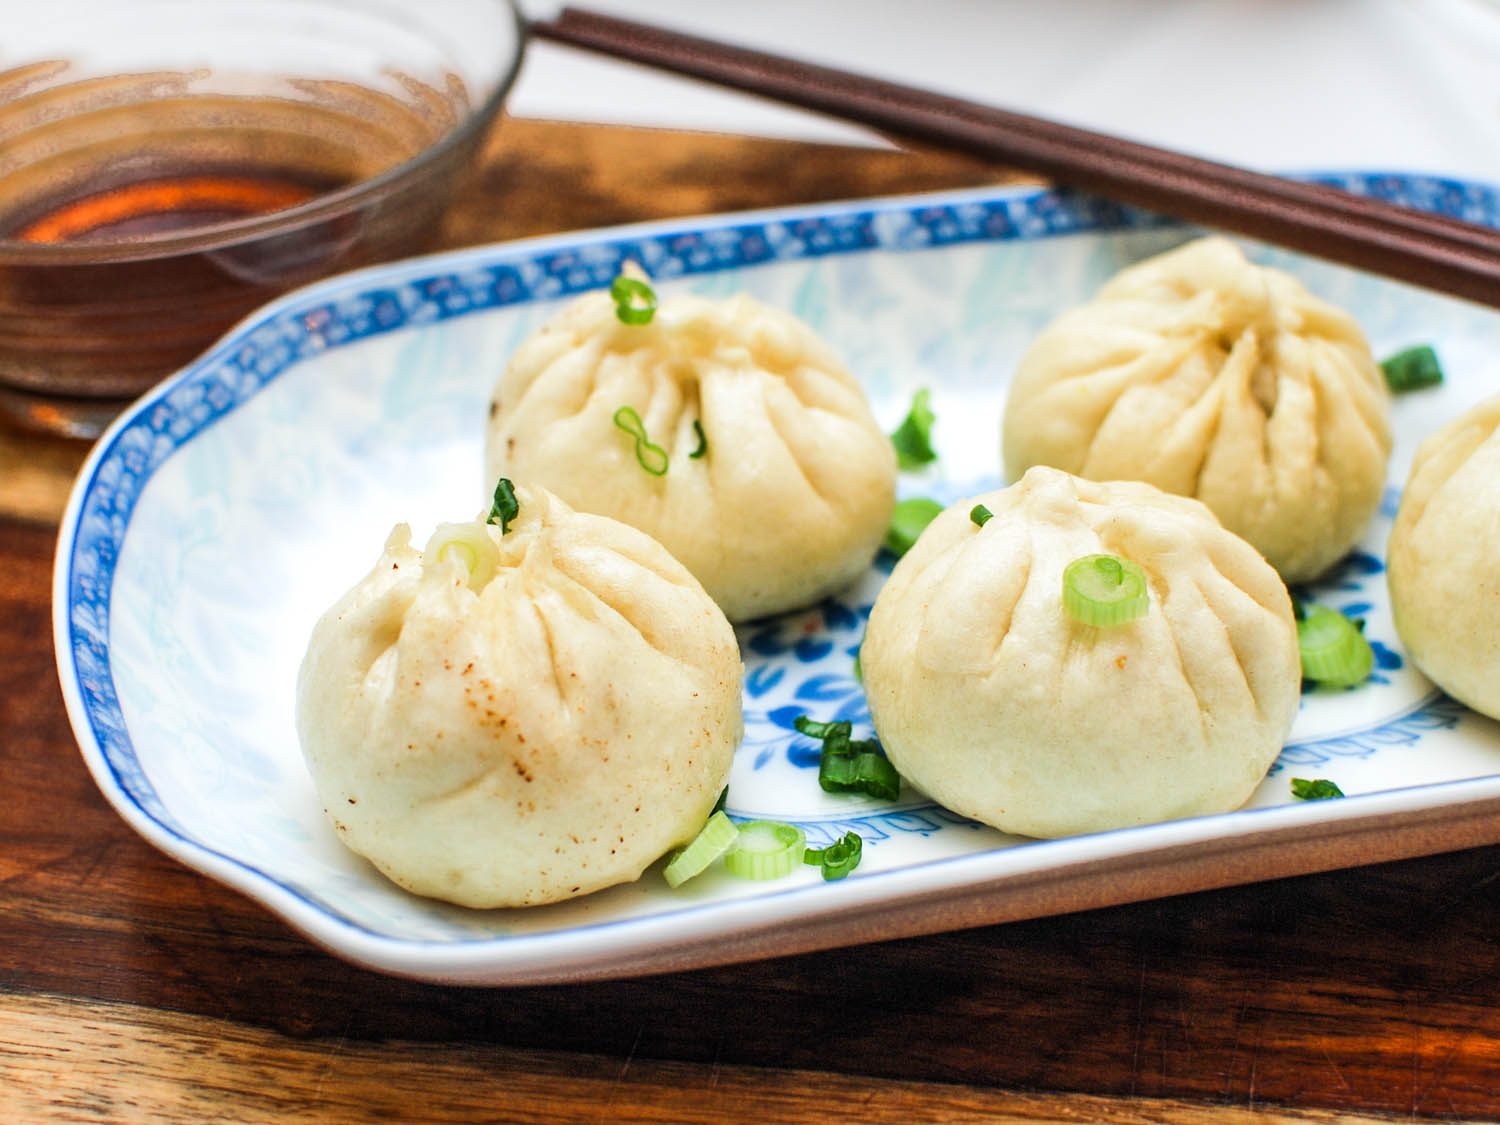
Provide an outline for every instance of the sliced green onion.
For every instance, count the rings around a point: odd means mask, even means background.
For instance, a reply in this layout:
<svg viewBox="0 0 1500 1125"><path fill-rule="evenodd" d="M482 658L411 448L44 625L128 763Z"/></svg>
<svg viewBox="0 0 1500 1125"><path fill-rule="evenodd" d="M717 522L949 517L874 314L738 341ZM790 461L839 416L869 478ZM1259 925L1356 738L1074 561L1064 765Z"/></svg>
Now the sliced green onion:
<svg viewBox="0 0 1500 1125"><path fill-rule="evenodd" d="M670 887L675 888L703 871L734 844L738 835L738 829L723 811L712 813L696 837L676 854L664 869L664 878Z"/></svg>
<svg viewBox="0 0 1500 1125"><path fill-rule="evenodd" d="M450 558L459 560L468 571L468 585L475 590L481 589L493 576L498 568L499 552L484 524L469 521L468 523L442 523L436 527L423 550L424 562L429 565Z"/></svg>
<svg viewBox="0 0 1500 1125"><path fill-rule="evenodd" d="M898 464L902 470L911 470L936 460L937 455L931 443L931 430L935 420L935 415L930 406L930 391L924 387L915 393L911 406L906 416L890 437L897 454Z"/></svg>
<svg viewBox="0 0 1500 1125"><path fill-rule="evenodd" d="M502 535L509 531L509 523L518 517L519 506L511 480L501 477L498 482L493 495L492 505L487 520L490 524L499 523Z"/></svg>
<svg viewBox="0 0 1500 1125"><path fill-rule="evenodd" d="M634 407L627 405L619 408L613 415L614 425L635 438L635 455L642 468L652 475L661 476L668 472L669 456L665 449L649 440L644 424Z"/></svg>
<svg viewBox="0 0 1500 1125"><path fill-rule="evenodd" d="M982 504L978 504L971 509L970 516L972 522L977 526L982 528L989 520L993 518L993 514L987 507Z"/></svg>
<svg viewBox="0 0 1500 1125"><path fill-rule="evenodd" d="M707 454L708 444L701 420L695 419L693 423L693 428L698 441L697 447L688 455L690 459L701 459Z"/></svg>
<svg viewBox="0 0 1500 1125"><path fill-rule="evenodd" d="M804 715L794 719L794 727L801 733L823 742L819 765L819 785L825 792L857 792L879 799L894 800L900 795L901 776L880 751L874 740L855 740L851 738L852 726L848 721L817 722Z"/></svg>
<svg viewBox="0 0 1500 1125"><path fill-rule="evenodd" d="M1434 349L1429 345L1418 345L1400 351L1381 362L1380 366L1388 385L1393 392L1399 393L1441 384L1445 377Z"/></svg>
<svg viewBox="0 0 1500 1125"><path fill-rule="evenodd" d="M922 497L901 500L894 507L883 545L896 556L904 555L914 544L922 532L943 510L943 506L935 500Z"/></svg>
<svg viewBox="0 0 1500 1125"><path fill-rule="evenodd" d="M1338 611L1323 605L1307 605L1304 610L1305 616L1296 623L1303 676L1307 679L1330 687L1349 687L1363 682L1373 670L1374 656L1371 646L1363 636L1357 623Z"/></svg>
<svg viewBox="0 0 1500 1125"><path fill-rule="evenodd" d="M657 297L653 288L644 280L622 274L615 278L611 285L610 294L616 305L616 316L624 324L638 326L648 324L653 318L658 306Z"/></svg>
<svg viewBox="0 0 1500 1125"><path fill-rule="evenodd" d="M1069 616L1083 624L1098 627L1111 627L1127 623L1144 615L1149 608L1149 590L1145 573L1137 564L1110 554L1093 554L1076 559L1065 568L1063 576L1063 605Z"/></svg>
<svg viewBox="0 0 1500 1125"><path fill-rule="evenodd" d="M758 819L741 825L733 845L724 855L726 870L739 877L759 881L781 878L802 864L805 847L805 834L801 828L785 823Z"/></svg>
<svg viewBox="0 0 1500 1125"><path fill-rule="evenodd" d="M846 741L852 733L852 724L847 721L823 722L812 720L807 714L795 717L793 723L795 729L813 739L824 740L840 733Z"/></svg>
<svg viewBox="0 0 1500 1125"><path fill-rule="evenodd" d="M850 830L838 840L823 849L807 849L804 854L803 863L820 867L825 881L841 880L858 866L862 857L862 837Z"/></svg>
<svg viewBox="0 0 1500 1125"><path fill-rule="evenodd" d="M825 792L858 792L879 799L894 800L899 797L901 780L899 774L886 758L873 750L862 750L849 754L830 753L826 748L820 759L819 785ZM856 747L862 743L849 743Z"/></svg>
<svg viewBox="0 0 1500 1125"><path fill-rule="evenodd" d="M862 641L861 644L856 650L853 659L853 674L855 681L861 685L863 684L862 665Z"/></svg>
<svg viewBox="0 0 1500 1125"><path fill-rule="evenodd" d="M1311 780L1299 778L1292 778L1290 784L1292 795L1301 800L1321 800L1345 797L1345 795L1337 784L1327 779L1319 779Z"/></svg>

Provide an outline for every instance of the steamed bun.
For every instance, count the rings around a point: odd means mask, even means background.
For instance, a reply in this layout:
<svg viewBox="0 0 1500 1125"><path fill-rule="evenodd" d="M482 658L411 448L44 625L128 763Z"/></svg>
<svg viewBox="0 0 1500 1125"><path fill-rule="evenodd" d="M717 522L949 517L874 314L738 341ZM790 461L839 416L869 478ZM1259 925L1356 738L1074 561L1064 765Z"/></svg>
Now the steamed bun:
<svg viewBox="0 0 1500 1125"><path fill-rule="evenodd" d="M1003 443L1006 474L1014 481L1031 465L1048 465L1095 480L1134 479L1205 502L1227 528L1257 547L1289 583L1313 579L1342 557L1360 536L1379 504L1391 447L1387 389L1361 330L1349 315L1314 296L1289 274L1252 264L1224 237L1204 238L1121 271L1090 303L1063 314L1036 339L1020 363L1004 412Z"/></svg>
<svg viewBox="0 0 1500 1125"><path fill-rule="evenodd" d="M940 514L896 567L873 607L861 652L863 677L876 731L900 773L943 805L1007 832L1046 838L1234 810L1248 799L1277 756L1299 707L1300 665L1293 609L1284 583L1251 546L1225 530L1203 505L1138 482L1095 483L1039 466L1015 485L956 504ZM1127 624L1098 628L1075 622L1062 607L1063 570L1075 558L1109 553L1141 566L1150 585L1148 612ZM994 513L981 527L969 515L977 501Z"/></svg>
<svg viewBox="0 0 1500 1125"><path fill-rule="evenodd" d="M541 489L521 490L519 516L506 533L484 522L440 528L438 534L458 532L460 546L431 558L412 546L407 525L395 527L376 566L317 621L299 674L297 728L316 789L342 841L404 888L470 907L522 906L556 901L636 878L665 851L695 836L723 788L741 732L741 667L732 628L695 579L660 546L638 531L610 519L575 512Z"/></svg>
<svg viewBox="0 0 1500 1125"><path fill-rule="evenodd" d="M1483 401L1424 440L1416 453L1389 540L1387 577L1395 626L1414 663L1446 693L1490 717L1500 718L1500 582L1495 561L1500 560L1500 396Z"/></svg>
<svg viewBox="0 0 1500 1125"><path fill-rule="evenodd" d="M802 321L745 295L719 300L687 295L667 297L648 325L622 324L608 295L599 291L577 299L520 346L499 379L492 400L486 447L487 475L537 481L580 510L608 515L646 531L682 561L733 621L804 607L848 584L869 565L883 537L894 503L896 464L891 444L874 419L860 385L825 343ZM666 473L652 476L637 460L635 440L613 421L626 405L635 409L648 437L670 458Z"/></svg>

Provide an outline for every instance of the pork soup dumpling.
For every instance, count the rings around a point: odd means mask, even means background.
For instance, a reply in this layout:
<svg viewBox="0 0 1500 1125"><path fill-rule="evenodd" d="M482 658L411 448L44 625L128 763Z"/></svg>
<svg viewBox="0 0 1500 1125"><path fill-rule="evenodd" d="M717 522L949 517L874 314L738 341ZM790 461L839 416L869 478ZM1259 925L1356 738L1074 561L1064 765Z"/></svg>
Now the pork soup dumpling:
<svg viewBox="0 0 1500 1125"><path fill-rule="evenodd" d="M1416 665L1445 692L1483 714L1500 719L1500 582L1496 579L1500 548L1500 396L1481 402L1427 438L1416 453L1389 540L1387 578L1396 630Z"/></svg>
<svg viewBox="0 0 1500 1125"><path fill-rule="evenodd" d="M894 504L896 465L891 443L873 418L863 389L825 342L800 320L743 294L722 300L689 295L666 297L648 324L624 324L608 294L597 292L578 298L521 345L498 380L491 405L486 454L488 475L536 481L579 509L609 515L648 532L682 561L734 621L806 606L848 584L868 566L881 541Z"/></svg>
<svg viewBox="0 0 1500 1125"><path fill-rule="evenodd" d="M1224 525L1260 550L1289 583L1308 580L1324 572L1353 546L1379 506L1391 444L1387 387L1360 328L1348 314L1311 294L1298 280L1279 270L1256 266L1224 237L1203 238L1121 271L1091 302L1065 313L1041 333L1021 360L1007 403L1002 427L1006 475L1014 481L1031 465L1048 465L1095 480L1138 479L1208 504Z"/></svg>
<svg viewBox="0 0 1500 1125"><path fill-rule="evenodd" d="M1286 586L1253 547L1224 529L1204 505L1139 482L1092 482L1038 466L1013 486L958 503L940 514L896 567L875 602L861 651L862 672L875 729L900 774L952 810L1013 834L1054 837L1232 810L1245 803L1278 755L1299 706L1300 668L1295 621ZM1103 554L1143 576L1146 602L1135 619L1108 625L1085 624L1064 607L1064 571L1076 560Z"/></svg>
<svg viewBox="0 0 1500 1125"><path fill-rule="evenodd" d="M724 786L741 731L741 666L731 626L697 581L658 544L617 520L575 512L541 489L521 489L518 516L504 533L495 524L442 525L425 551L414 548L406 524L394 529L376 566L317 621L298 678L297 730L318 794L341 840L398 884L416 893L472 907L522 906L557 901L637 878L652 861L698 832Z"/></svg>

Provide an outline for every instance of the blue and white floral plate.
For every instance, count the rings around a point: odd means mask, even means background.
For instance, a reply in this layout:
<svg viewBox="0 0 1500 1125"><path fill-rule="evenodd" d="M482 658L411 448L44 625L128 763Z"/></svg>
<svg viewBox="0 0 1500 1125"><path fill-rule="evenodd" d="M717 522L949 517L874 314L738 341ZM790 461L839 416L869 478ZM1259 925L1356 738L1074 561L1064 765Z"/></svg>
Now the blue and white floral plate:
<svg viewBox="0 0 1500 1125"><path fill-rule="evenodd" d="M372 564L392 523L409 520L420 543L435 522L469 517L484 504L481 453L488 391L512 347L573 294L609 283L623 256L641 259L663 288L724 295L745 289L810 321L864 379L879 419L893 429L919 386L932 388L940 464L902 482L906 491L953 499L997 484L999 420L1008 376L1028 340L1056 313L1089 297L1117 268L1189 238L1187 228L1086 197L1035 189L999 189L656 224L480 248L366 270L318 284L273 303L126 413L97 446L77 484L62 529L55 576L55 633L61 680L75 732L101 790L128 822L163 851L253 897L327 949L375 969L435 980L495 984L583 979L682 968L1063 911L1500 840L1500 728L1438 694L1404 658L1389 615L1381 558L1397 492L1418 439L1500 382L1500 314L1266 247L1251 248L1358 315L1380 354L1420 341L1436 342L1450 380L1395 403L1397 441L1387 505L1357 552L1312 596L1365 617L1380 660L1373 682L1353 691L1308 693L1287 749L1248 807L1234 813L1051 842L1009 837L949 813L909 788L896 803L826 795L817 786L814 748L791 727L797 714L869 725L852 658L889 559L838 598L804 612L744 627L746 736L729 785L731 815L796 821L817 844L853 828L865 838L864 864L846 881L825 884L810 866L780 882L748 883L714 872L673 892L653 868L640 882L555 907L481 913L418 899L399 890L338 844L317 803L293 733L294 677L314 618ZM1397 175L1332 177L1346 186L1500 226L1500 194L1490 187ZM1299 804L1288 793L1291 775L1335 779L1348 798Z"/></svg>

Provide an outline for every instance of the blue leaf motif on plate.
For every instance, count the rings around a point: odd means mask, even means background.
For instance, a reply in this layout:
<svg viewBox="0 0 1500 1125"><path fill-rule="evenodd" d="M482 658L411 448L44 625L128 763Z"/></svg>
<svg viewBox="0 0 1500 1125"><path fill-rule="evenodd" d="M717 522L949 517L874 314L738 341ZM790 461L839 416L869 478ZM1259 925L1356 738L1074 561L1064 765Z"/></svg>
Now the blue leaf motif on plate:
<svg viewBox="0 0 1500 1125"><path fill-rule="evenodd" d="M1331 571L1317 581L1316 585L1325 590L1358 591L1365 580L1384 573L1385 563L1376 556L1356 548L1338 562ZM1304 591L1296 590L1297 595L1302 596Z"/></svg>
<svg viewBox="0 0 1500 1125"><path fill-rule="evenodd" d="M826 657L833 649L833 643L827 639L807 637L797 641L793 647L793 654L801 663L814 663Z"/></svg>
<svg viewBox="0 0 1500 1125"><path fill-rule="evenodd" d="M782 642L777 628L773 626L752 634L746 641L746 647L755 654L766 657L772 657L784 654L787 650L787 646Z"/></svg>
<svg viewBox="0 0 1500 1125"><path fill-rule="evenodd" d="M857 726L870 722L870 714L865 696L861 693L856 692L847 698L834 715L834 721L847 721Z"/></svg>
<svg viewBox="0 0 1500 1125"><path fill-rule="evenodd" d="M812 677L800 685L795 695L796 699L818 702L829 702L843 699L859 689L848 676L821 675Z"/></svg>
<svg viewBox="0 0 1500 1125"><path fill-rule="evenodd" d="M788 746L787 751L788 760L792 765L802 768L816 768L820 765L822 753L821 744L801 739L792 741Z"/></svg>
<svg viewBox="0 0 1500 1125"><path fill-rule="evenodd" d="M824 623L827 628L835 630L844 629L853 629L859 627L860 613L836 601L826 601L822 607ZM862 611L867 615L867 608Z"/></svg>
<svg viewBox="0 0 1500 1125"><path fill-rule="evenodd" d="M1385 569L1385 563L1375 555L1359 550L1354 550L1343 560L1342 567L1366 576L1371 576L1382 573Z"/></svg>
<svg viewBox="0 0 1500 1125"><path fill-rule="evenodd" d="M794 705L786 705L767 712L766 717L769 722L776 726L789 731L796 731L795 720L807 713L805 708Z"/></svg>
<svg viewBox="0 0 1500 1125"><path fill-rule="evenodd" d="M786 673L786 668L767 665L757 665L749 670L745 680L745 689L752 698L760 698L774 689L783 679Z"/></svg>

